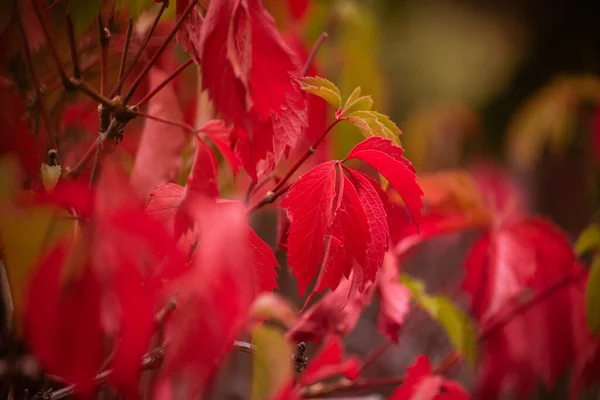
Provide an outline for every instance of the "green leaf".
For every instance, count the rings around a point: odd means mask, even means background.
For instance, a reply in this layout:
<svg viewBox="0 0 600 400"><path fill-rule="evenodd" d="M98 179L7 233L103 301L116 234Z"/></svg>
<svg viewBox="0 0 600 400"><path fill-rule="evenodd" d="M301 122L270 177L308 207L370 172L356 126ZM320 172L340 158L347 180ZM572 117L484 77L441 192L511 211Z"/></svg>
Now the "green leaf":
<svg viewBox="0 0 600 400"><path fill-rule="evenodd" d="M267 326L255 325L251 331L253 344L255 345L255 349L253 357L253 365L251 397L252 400L266 400L270 399L280 391L287 383L291 381L293 373L292 368L292 356L293 352L292 347L279 330Z"/></svg>
<svg viewBox="0 0 600 400"><path fill-rule="evenodd" d="M575 244L575 251L578 256L580 256L590 251L595 250L600 248L600 226L596 224L590 224L579 236Z"/></svg>
<svg viewBox="0 0 600 400"><path fill-rule="evenodd" d="M379 136L391 140L396 145L400 146L400 141L398 135L391 130L383 123L381 121L377 114L382 115L384 114L375 113L371 111L354 111L347 119L354 124L358 128L365 138L373 136Z"/></svg>
<svg viewBox="0 0 600 400"><path fill-rule="evenodd" d="M42 181L46 191L51 191L57 184L62 171L61 166L50 166L42 162L41 169Z"/></svg>
<svg viewBox="0 0 600 400"><path fill-rule="evenodd" d="M403 284L411 290L414 301L442 326L456 350L466 359L473 368L476 363L477 344L475 326L468 316L454 304L451 300L444 296L433 296L426 293L424 283L405 274L402 274L400 279Z"/></svg>
<svg viewBox="0 0 600 400"><path fill-rule="evenodd" d="M90 27L97 17L100 12L103 2L103 0L89 0L85 1L77 0L68 2L68 9L73 25L75 37L81 36Z"/></svg>
<svg viewBox="0 0 600 400"><path fill-rule="evenodd" d="M373 101L370 95L361 96L361 87L356 87L347 100L339 114L342 116L352 115L351 114L357 111L370 111L373 105Z"/></svg>
<svg viewBox="0 0 600 400"><path fill-rule="evenodd" d="M586 285L585 299L586 301L586 313L588 324L593 333L597 335L600 331L600 255L597 255L593 260L589 276Z"/></svg>
<svg viewBox="0 0 600 400"><path fill-rule="evenodd" d="M309 93L319 96L337 109L341 108L341 95L339 90L335 84L325 78L319 77L305 77L299 79L301 88Z"/></svg>

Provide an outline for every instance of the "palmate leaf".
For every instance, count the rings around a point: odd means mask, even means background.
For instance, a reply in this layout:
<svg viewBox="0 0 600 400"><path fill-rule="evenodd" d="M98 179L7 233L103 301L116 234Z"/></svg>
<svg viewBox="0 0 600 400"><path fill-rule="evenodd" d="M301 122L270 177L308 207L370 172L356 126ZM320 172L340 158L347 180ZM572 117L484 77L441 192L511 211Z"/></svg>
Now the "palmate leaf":
<svg viewBox="0 0 600 400"><path fill-rule="evenodd" d="M360 173L341 164L353 157L366 162L387 178L400 195L414 222L418 223L423 206L422 193L411 165L403 156L403 150L387 139L372 137L356 145L344 160L324 163L304 174L291 188L280 206L286 209L290 224L288 231L288 258L302 295L321 267L314 292L319 292L327 288L335 290L343 275L348 279L353 272L353 283L361 293L369 282L374 282L377 272L381 266L391 231L392 214L387 211L392 209L387 197L376 182Z"/></svg>
<svg viewBox="0 0 600 400"><path fill-rule="evenodd" d="M396 145L400 146L399 136L401 133L400 129L385 115L374 111L355 111L348 116L348 120L356 126L365 138L376 136L382 137L391 140Z"/></svg>
<svg viewBox="0 0 600 400"><path fill-rule="evenodd" d="M403 284L411 290L413 299L421 307L435 320L442 326L457 351L474 367L476 362L476 331L473 322L468 318L466 314L453 304L451 300L444 296L433 296L426 293L424 283L405 274L402 274L400 279Z"/></svg>

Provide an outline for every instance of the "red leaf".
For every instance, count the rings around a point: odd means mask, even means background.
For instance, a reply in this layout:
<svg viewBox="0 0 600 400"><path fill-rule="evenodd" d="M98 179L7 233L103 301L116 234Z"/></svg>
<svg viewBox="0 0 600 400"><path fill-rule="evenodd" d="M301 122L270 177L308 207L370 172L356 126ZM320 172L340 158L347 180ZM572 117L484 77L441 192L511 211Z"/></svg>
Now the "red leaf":
<svg viewBox="0 0 600 400"><path fill-rule="evenodd" d="M343 279L335 292L329 292L303 314L296 324L288 331L287 336L292 340L297 342L304 341L315 341L319 342L331 335L344 336L353 329L357 322L363 309L370 303L373 291L373 286L369 286L364 292L360 293L354 289L350 280Z"/></svg>
<svg viewBox="0 0 600 400"><path fill-rule="evenodd" d="M319 265L323 257L325 238L327 230L332 218L332 211L336 174L333 161L318 166L302 176L290 189L285 198L281 203L281 208L286 208L288 217L291 222L288 234L288 261L292 268L292 272L297 277L300 294L303 296L308 286L317 274Z"/></svg>
<svg viewBox="0 0 600 400"><path fill-rule="evenodd" d="M461 386L454 382L445 380L442 376L433 375L429 359L423 355L419 355L412 366L407 369L407 377L403 385L396 389L389 399L394 400L468 400L470 397Z"/></svg>
<svg viewBox="0 0 600 400"><path fill-rule="evenodd" d="M153 120L147 118L131 174L131 182L137 193L145 199L158 185L172 181L176 178L181 168L181 156L187 137L186 131L182 128ZM179 106L177 97L171 84L167 84L163 89L148 102L148 114L165 119L180 122L184 120L183 114ZM158 86L167 76L163 71L157 68L152 68L149 73L150 85L150 91Z"/></svg>
<svg viewBox="0 0 600 400"><path fill-rule="evenodd" d="M71 245L69 242L60 242L42 257L31 278L28 293L28 300L25 306L24 319L25 334L29 344L44 367L51 373L55 374L76 385L75 389L80 396L90 396L95 388L94 378L102 364L104 355L104 336L100 319L101 292L99 283L94 276L89 265L77 265L83 268L76 276L71 272L68 282L62 282Z"/></svg>
<svg viewBox="0 0 600 400"><path fill-rule="evenodd" d="M241 166L240 160L235 153L231 150L230 139L231 131L222 120L210 120L201 128L201 132L207 135L209 138L221 153L229 165L234 176L238 173Z"/></svg>
<svg viewBox="0 0 600 400"><path fill-rule="evenodd" d="M376 169L388 180L395 190L399 193L411 215L414 222L418 224L423 206L423 202L421 197L423 193L417 182L414 170L408 160L403 157L403 149L392 144L391 141L380 137L370 137L357 145L352 149L344 161L353 158L357 158L366 162Z"/></svg>
<svg viewBox="0 0 600 400"><path fill-rule="evenodd" d="M391 253L387 253L383 265L382 270L378 277L377 286L378 294L380 298L380 305L378 329L392 341L398 343L399 332L410 307L410 291L400 283L396 256Z"/></svg>
<svg viewBox="0 0 600 400"><path fill-rule="evenodd" d="M203 22L203 17L197 7L194 8L184 21L181 28L176 33L176 40L192 58L196 64L200 65L202 49L201 48L201 29ZM178 0L176 3L176 17L178 21L189 4L189 2L195 0Z"/></svg>
<svg viewBox="0 0 600 400"><path fill-rule="evenodd" d="M254 261L255 265L256 280L258 285L259 291L271 291L277 288L277 275L276 268L279 268L279 264L271 247L262 240L252 229L248 227L248 231L249 239L248 243L250 252Z"/></svg>
<svg viewBox="0 0 600 400"><path fill-rule="evenodd" d="M303 18L306 13L309 6L310 0L288 0L287 3L291 14L294 19L299 20Z"/></svg>
<svg viewBox="0 0 600 400"><path fill-rule="evenodd" d="M215 105L216 110L222 114L225 121L237 127L233 138L237 153L250 176L256 181L258 175L271 171L280 158L295 144L306 124L305 102L298 85L291 76L298 73L298 67L291 53L277 31L273 20L264 9L258 0L219 0L211 2L201 33L203 83Z"/></svg>
<svg viewBox="0 0 600 400"><path fill-rule="evenodd" d="M253 272L246 264L248 250L246 218L244 207L223 207L211 202L200 202L192 210L194 219L203 233L199 235L198 248L193 263L193 270L173 287L179 293L177 309L168 324L166 338L168 342L164 364L161 369L159 381L170 380L187 382L186 388L182 388L189 398L196 396L210 380L218 366L247 320L249 310L256 293ZM217 314L209 310L218 310Z"/></svg>

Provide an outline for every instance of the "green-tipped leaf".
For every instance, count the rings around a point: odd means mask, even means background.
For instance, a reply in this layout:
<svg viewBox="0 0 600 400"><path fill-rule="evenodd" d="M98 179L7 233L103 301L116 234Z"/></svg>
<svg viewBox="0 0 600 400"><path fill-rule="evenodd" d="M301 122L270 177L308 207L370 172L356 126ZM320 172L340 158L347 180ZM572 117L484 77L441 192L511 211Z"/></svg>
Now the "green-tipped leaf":
<svg viewBox="0 0 600 400"><path fill-rule="evenodd" d="M257 325L251 331L254 346L251 397L252 400L267 400L272 398L292 379L292 347L279 330L265 326Z"/></svg>
<svg viewBox="0 0 600 400"><path fill-rule="evenodd" d="M339 90L335 84L325 78L319 77L304 77L299 80L302 89L309 93L319 96L337 109L341 107L341 95Z"/></svg>

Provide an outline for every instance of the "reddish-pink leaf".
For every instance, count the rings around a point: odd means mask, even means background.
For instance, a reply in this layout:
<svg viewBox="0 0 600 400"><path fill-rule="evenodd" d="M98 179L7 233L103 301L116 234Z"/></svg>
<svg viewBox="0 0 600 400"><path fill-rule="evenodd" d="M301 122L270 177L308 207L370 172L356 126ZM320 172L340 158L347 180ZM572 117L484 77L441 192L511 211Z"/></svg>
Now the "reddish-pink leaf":
<svg viewBox="0 0 600 400"><path fill-rule="evenodd" d="M204 388L216 371L218 366L247 320L249 310L256 293L253 270L247 267L247 231L245 210L243 206L236 207L230 206L226 207L207 201L199 201L191 211L195 221L201 232L198 242L198 250L194 258L192 271L172 287L178 294L178 307L168 325L166 337L168 344L164 364L161 369L159 381L172 379L176 381L181 380L188 383L183 390L187 397L194 397ZM219 310L215 314L209 310Z"/></svg>
<svg viewBox="0 0 600 400"><path fill-rule="evenodd" d="M384 193L380 195L381 190L378 191L378 185L372 179L361 173L344 167L354 185L355 186L367 218L371 235L371 240L367 247L367 255L363 273L367 281L375 282L376 274L383 262L384 256L388 248L389 238L389 231L386 211L382 199L387 203L387 197Z"/></svg>
<svg viewBox="0 0 600 400"><path fill-rule="evenodd" d="M383 263L382 271L379 274L377 282L377 292L380 299L380 306L378 328L382 334L386 336L392 341L397 343L400 329L409 310L410 306L410 292L405 286L400 283L398 267L396 257L393 253L387 253Z"/></svg>
<svg viewBox="0 0 600 400"><path fill-rule="evenodd" d="M306 125L306 104L298 85L292 77L298 73L298 66L292 54L277 31L273 20L258 0L218 0L212 2L201 30L203 83L214 103L217 111L221 113L227 123L232 123L237 127L232 139L236 146L236 151L249 175L255 180L261 175L272 170L274 166L296 143Z"/></svg>
<svg viewBox="0 0 600 400"><path fill-rule="evenodd" d="M379 137L370 137L357 145L352 149L344 161L353 158L357 158L366 162L376 169L389 181L392 186L400 195L411 215L414 222L418 224L423 206L422 197L423 193L417 182L414 170L409 162L403 156L403 149L393 145L390 140Z"/></svg>
<svg viewBox="0 0 600 400"><path fill-rule="evenodd" d="M373 291L373 286L369 286L361 293L354 289L350 280L343 279L335 292L330 292L326 294L315 304L303 314L296 324L288 331L287 336L292 340L297 342L304 341L315 341L319 342L331 335L335 335L344 336L353 329L357 322L363 309L371 302Z"/></svg>
<svg viewBox="0 0 600 400"><path fill-rule="evenodd" d="M25 334L29 344L42 364L49 372L59 376L76 385L75 390L80 396L90 396L95 388L94 378L102 364L104 356L104 336L101 324L101 298L100 285L88 264L82 265L83 269L78 276L69 276L67 282L63 282L66 264L71 246L70 242L58 242L40 261L31 278L24 315Z"/></svg>
<svg viewBox="0 0 600 400"><path fill-rule="evenodd" d="M328 257L324 258L322 268L314 290L319 292L327 288L335 290L342 276L349 277L352 270L361 269L360 276L365 277L364 269L366 264L367 246L371 240L369 222L358 194L354 186L338 164L339 184L337 194L337 203L335 207L330 234L330 243L337 243L331 251L327 251ZM365 281L357 282L357 288L361 293L364 289Z"/></svg>
<svg viewBox="0 0 600 400"><path fill-rule="evenodd" d="M286 197L281 203L281 207L287 209L287 215L291 222L288 234L288 262L291 266L293 273L297 277L300 292L303 296L308 286L317 274L325 249L325 236L332 218L332 209L335 192L335 184L336 174L333 161L319 165L301 177L290 189Z"/></svg>
<svg viewBox="0 0 600 400"><path fill-rule="evenodd" d="M440 376L432 375L432 369L428 358L423 355L419 355L412 366L407 369L407 376L403 385L396 389L389 400L467 400L471 398L464 389L456 383L451 381L445 380Z"/></svg>
<svg viewBox="0 0 600 400"><path fill-rule="evenodd" d="M201 132L207 135L209 138L221 153L229 165L234 176L238 173L241 166L240 160L231 148L230 142L231 130L222 120L210 120L201 128Z"/></svg>
<svg viewBox="0 0 600 400"><path fill-rule="evenodd" d="M201 48L201 29L203 21L202 15L197 7L194 8L184 21L181 27L177 32L175 37L177 41L192 58L196 64L200 65L202 49ZM176 3L176 18L179 20L189 4L189 2L195 0L178 0Z"/></svg>
<svg viewBox="0 0 600 400"><path fill-rule="evenodd" d="M175 180L181 168L181 154L187 138L186 131L180 127L166 124L155 120L147 119L131 174L131 182L137 193L145 199L157 186ZM168 120L183 122L184 118L172 85L168 84L157 93L148 103L148 114ZM153 67L149 72L150 90L158 86L167 76L162 70Z"/></svg>
<svg viewBox="0 0 600 400"><path fill-rule="evenodd" d="M249 251L251 254L254 261L256 281L257 282L259 291L271 291L277 288L277 275L276 268L279 268L279 264L271 247L267 244L250 228L248 228L248 239Z"/></svg>

